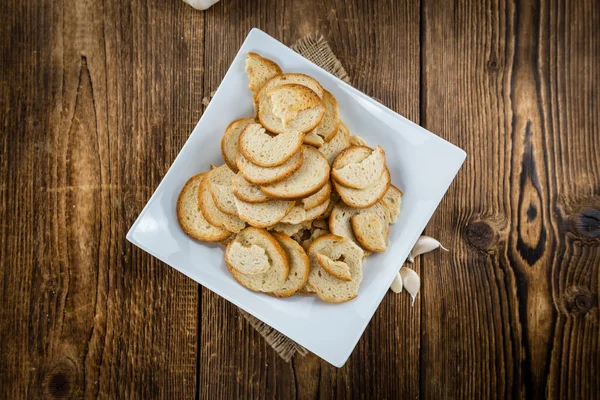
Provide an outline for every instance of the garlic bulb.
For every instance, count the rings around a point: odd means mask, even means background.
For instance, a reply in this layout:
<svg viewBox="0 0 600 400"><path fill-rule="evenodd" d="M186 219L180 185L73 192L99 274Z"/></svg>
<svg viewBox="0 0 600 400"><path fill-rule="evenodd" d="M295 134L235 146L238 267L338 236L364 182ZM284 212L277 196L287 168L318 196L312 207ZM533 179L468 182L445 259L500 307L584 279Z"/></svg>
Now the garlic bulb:
<svg viewBox="0 0 600 400"><path fill-rule="evenodd" d="M194 8L200 10L205 10L212 6L214 4L218 2L220 0L184 0L184 2L185 2Z"/></svg>
<svg viewBox="0 0 600 400"><path fill-rule="evenodd" d="M440 242L433 238L428 236L420 236L415 245L409 254L408 261L413 264L414 258L425 253L432 251L438 248L443 249L441 250L450 251L444 247Z"/></svg>
<svg viewBox="0 0 600 400"><path fill-rule="evenodd" d="M411 269L406 267L402 267L399 273L402 279L402 285L412 297L412 305L414 306L415 300L420 288L420 279L418 275L415 271Z"/></svg>
<svg viewBox="0 0 600 400"><path fill-rule="evenodd" d="M402 278L399 272L397 274L392 283L390 287L391 290L395 293L401 293L403 289L403 285Z"/></svg>

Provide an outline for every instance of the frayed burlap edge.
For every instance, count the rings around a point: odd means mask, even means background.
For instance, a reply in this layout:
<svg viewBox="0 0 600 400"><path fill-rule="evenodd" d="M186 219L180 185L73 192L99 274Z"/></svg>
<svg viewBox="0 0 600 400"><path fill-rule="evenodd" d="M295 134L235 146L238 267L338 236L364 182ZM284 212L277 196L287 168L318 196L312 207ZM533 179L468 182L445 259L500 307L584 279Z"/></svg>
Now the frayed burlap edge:
<svg viewBox="0 0 600 400"><path fill-rule="evenodd" d="M347 73L339 60L335 55L322 34L314 34L299 39L291 48L315 64L348 83L349 79ZM249 323L265 340L276 352L284 361L289 362L295 354L305 355L309 352L303 347L278 331L245 311L239 309L240 312ZM214 91L202 100L203 105L207 106L216 92Z"/></svg>

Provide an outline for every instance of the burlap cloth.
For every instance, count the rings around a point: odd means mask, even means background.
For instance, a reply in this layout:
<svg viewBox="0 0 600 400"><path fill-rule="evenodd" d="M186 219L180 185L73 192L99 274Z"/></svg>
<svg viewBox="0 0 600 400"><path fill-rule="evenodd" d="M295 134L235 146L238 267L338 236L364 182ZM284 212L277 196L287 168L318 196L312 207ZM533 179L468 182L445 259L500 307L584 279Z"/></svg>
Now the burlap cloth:
<svg viewBox="0 0 600 400"><path fill-rule="evenodd" d="M349 83L349 78L344 68L331 49L329 45L321 34L307 36L297 41L291 48L295 51L314 63L344 81ZM277 353L283 359L288 363L296 353L305 356L308 352L306 349L276 330L243 310L239 309L239 311L245 318ZM214 91L210 97L203 99L203 104L207 105L214 94Z"/></svg>

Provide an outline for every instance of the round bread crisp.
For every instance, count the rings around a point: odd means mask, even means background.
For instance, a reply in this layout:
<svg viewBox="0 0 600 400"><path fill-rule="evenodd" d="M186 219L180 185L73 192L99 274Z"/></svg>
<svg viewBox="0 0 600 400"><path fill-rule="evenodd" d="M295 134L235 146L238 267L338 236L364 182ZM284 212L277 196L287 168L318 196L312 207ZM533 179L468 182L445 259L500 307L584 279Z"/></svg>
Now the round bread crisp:
<svg viewBox="0 0 600 400"><path fill-rule="evenodd" d="M208 173L207 179L209 188L216 206L220 211L231 216L237 216L237 210L235 205L232 180L236 176L231 169L226 165L221 166L213 169Z"/></svg>
<svg viewBox="0 0 600 400"><path fill-rule="evenodd" d="M235 233L239 232L246 226L245 222L235 216L231 216L220 211L215 204L208 184L207 173L200 184L198 192L198 203L203 215L209 223L220 228L223 228Z"/></svg>
<svg viewBox="0 0 600 400"><path fill-rule="evenodd" d="M310 263L305 251L299 244L290 238L290 237L280 233L272 233L273 236L284 250L287 256L290 268L288 276L283 286L279 290L268 293L274 296L283 298L292 296L298 292L304 287L308 280L308 276L310 272Z"/></svg>
<svg viewBox="0 0 600 400"><path fill-rule="evenodd" d="M320 99L323 99L324 94L324 90L317 80L307 75L299 73L288 73L286 74L282 74L275 76L267 81L260 90L258 94L256 94L254 99L255 103L260 103L260 98L275 87L287 84L299 84L307 87L314 91Z"/></svg>
<svg viewBox="0 0 600 400"><path fill-rule="evenodd" d="M325 114L325 107L324 103L318 95L308 87L297 84L286 84L273 88L262 95L258 104L258 119L263 126L270 131L281 134L285 132L301 132L305 133L311 131L317 127L322 120Z"/></svg>
<svg viewBox="0 0 600 400"><path fill-rule="evenodd" d="M369 147L369 146L365 139L357 135L352 135L354 136L350 136L350 144L353 146L365 146Z"/></svg>
<svg viewBox="0 0 600 400"><path fill-rule="evenodd" d="M309 277L309 283L315 290L317 295L326 302L343 302L351 300L358 295L359 286L362 280L362 264L364 253L362 249L349 239L329 234L320 237L311 244L308 250L308 254L311 266L311 271ZM325 270L320 265L317 258L317 252L334 261L342 260L348 266L351 278L349 282L337 278L331 275Z"/></svg>
<svg viewBox="0 0 600 400"><path fill-rule="evenodd" d="M263 192L272 198L283 199L301 199L309 196L319 191L328 182L330 169L329 165L319 151L310 146L304 145L304 159L301 167L287 178L279 182L273 184L262 186Z"/></svg>
<svg viewBox="0 0 600 400"><path fill-rule="evenodd" d="M289 131L283 134L272 136L267 133L265 129L259 124L249 124L239 137L238 150L246 159L256 165L263 167L273 167L281 165L294 156L297 152L302 144L303 138L303 133L296 131Z"/></svg>
<svg viewBox="0 0 600 400"><path fill-rule="evenodd" d="M237 164L244 177L247 181L256 185L262 185L275 183L285 179L300 168L303 162L304 152L302 148L300 148L295 155L283 164L276 167L267 168L258 166L252 163L248 160L239 152L237 156Z"/></svg>
<svg viewBox="0 0 600 400"><path fill-rule="evenodd" d="M335 180L333 180L334 187L340 196L343 202L350 206L357 208L367 208L381 200L387 191L390 184L390 173L386 167L381 177L376 182L364 189L354 189L345 187L341 185Z"/></svg>
<svg viewBox="0 0 600 400"><path fill-rule="evenodd" d="M256 227L263 228L272 227L281 221L289 212L294 206L294 201L275 200L259 203L251 203L245 202L236 198L235 200L238 211L239 217L250 225Z"/></svg>
<svg viewBox="0 0 600 400"><path fill-rule="evenodd" d="M285 252L276 240L266 230L249 227L237 234L236 238L228 244L225 254L225 258L226 264L232 276L243 286L251 290L261 292L270 292L282 288L289 274L289 263ZM239 243L243 246L248 247L254 245L264 249L271 265L265 273L247 274L242 273L232 264L233 260L228 257L230 248L235 243Z"/></svg>
<svg viewBox="0 0 600 400"><path fill-rule="evenodd" d="M319 150L325 157L330 165L334 160L337 156L342 151L350 146L350 136L348 127L341 121L340 121L337 133L331 140L330 142L327 142L320 147Z"/></svg>
<svg viewBox="0 0 600 400"><path fill-rule="evenodd" d="M332 176L337 182L346 187L358 189L363 189L371 185L379 179L383 173L386 166L385 153L379 145L374 149L364 146L351 146L340 153L335 159L332 165Z"/></svg>
<svg viewBox="0 0 600 400"><path fill-rule="evenodd" d="M238 150L238 145L239 137L242 132L249 124L254 123L254 117L245 118L239 119L230 123L221 139L221 150L223 159L232 171L237 172L238 168L236 164L236 157Z"/></svg>
<svg viewBox="0 0 600 400"><path fill-rule="evenodd" d="M331 93L325 90L324 93L325 113L319 125L311 131L305 135L304 140L305 143L312 145L316 147L321 147L326 142L331 141L338 131L340 121L339 118L339 107L336 99Z"/></svg>
<svg viewBox="0 0 600 400"><path fill-rule="evenodd" d="M231 236L231 232L221 228L211 225L204 217L198 205L198 192L199 186L205 174L201 173L190 178L184 186L179 195L176 209L178 222L184 232L189 236L197 240L207 242L218 242L226 239Z"/></svg>
<svg viewBox="0 0 600 400"><path fill-rule="evenodd" d="M264 194L259 186L251 183L246 180L240 171L233 179L233 192L236 197L241 200L252 203L259 203L268 201L269 197Z"/></svg>

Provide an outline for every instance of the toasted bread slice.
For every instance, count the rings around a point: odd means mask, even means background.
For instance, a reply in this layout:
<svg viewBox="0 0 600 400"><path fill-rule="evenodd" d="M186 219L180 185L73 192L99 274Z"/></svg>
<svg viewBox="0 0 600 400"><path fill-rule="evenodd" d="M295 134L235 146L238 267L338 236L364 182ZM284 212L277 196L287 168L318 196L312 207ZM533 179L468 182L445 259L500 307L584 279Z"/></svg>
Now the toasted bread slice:
<svg viewBox="0 0 600 400"><path fill-rule="evenodd" d="M242 132L249 124L254 123L254 117L249 117L247 118L243 118L232 122L227 128L221 140L221 150L223 159L232 171L237 172L238 168L236 164L236 158L238 150L238 145L239 137Z"/></svg>
<svg viewBox="0 0 600 400"><path fill-rule="evenodd" d="M349 239L329 234L322 236L314 241L309 247L308 252L311 265L311 271L309 277L309 283L315 290L317 295L322 299L328 302L343 302L351 300L358 295L359 286L362 280L362 264L364 253L362 249ZM342 260L348 267L351 277L351 281L346 281L336 278L323 269L318 261L317 256L318 253L323 255L334 261Z"/></svg>
<svg viewBox="0 0 600 400"><path fill-rule="evenodd" d="M249 227L239 233L233 241L229 244L225 253L225 259L227 267L234 278L243 286L251 290L261 292L269 292L280 289L284 285L289 273L289 264L286 254L277 241L266 230ZM231 247L235 245L238 242L241 246L248 247L254 245L264 249L270 264L271 265L265 273L246 274L239 271L240 266L239 261L239 257L232 257Z"/></svg>
<svg viewBox="0 0 600 400"><path fill-rule="evenodd" d="M198 195L198 200L199 206L204 216L208 222L217 227L226 229L232 232L237 233L246 227L246 223L237 217L226 214L220 211L216 206L209 188L208 177L207 173L200 184Z"/></svg>
<svg viewBox="0 0 600 400"><path fill-rule="evenodd" d="M190 178L184 186L179 195L176 209L178 222L184 232L189 236L197 240L207 242L219 242L226 239L232 235L230 231L212 225L205 219L198 205L198 193L200 184L205 174L201 173Z"/></svg>
<svg viewBox="0 0 600 400"><path fill-rule="evenodd" d="M268 271L271 266L268 257L264 248L255 244L243 245L239 241L235 241L227 246L226 252L225 256L229 265L241 273L248 275L262 274Z"/></svg>
<svg viewBox="0 0 600 400"><path fill-rule="evenodd" d="M371 185L379 179L384 172L386 166L385 153L379 145L373 150L364 146L351 146L339 154L335 159L332 166L332 176L337 182L346 187L358 189L363 189Z"/></svg>
<svg viewBox="0 0 600 400"><path fill-rule="evenodd" d="M303 140L304 144L310 145L314 147L319 148L325 143L322 137L315 133L315 129L305 134L304 138Z"/></svg>
<svg viewBox="0 0 600 400"><path fill-rule="evenodd" d="M357 135L354 135L350 136L350 142L351 146L363 146L370 147L365 139Z"/></svg>
<svg viewBox="0 0 600 400"><path fill-rule="evenodd" d="M233 179L233 192L236 197L241 200L252 203L259 203L268 201L269 197L264 194L259 186L251 183L246 180L243 175L242 172L238 172L236 176Z"/></svg>
<svg viewBox="0 0 600 400"><path fill-rule="evenodd" d="M396 222L400 214L400 210L401 206L403 193L394 185L390 185L387 191L382 200L383 203L390 209L391 215L391 223Z"/></svg>
<svg viewBox="0 0 600 400"><path fill-rule="evenodd" d="M330 234L330 231L328 229L312 228L308 231L308 238L304 239L303 237L300 241L300 243L305 250L307 250L312 243L313 242L320 237L326 235Z"/></svg>
<svg viewBox="0 0 600 400"><path fill-rule="evenodd" d="M386 205L381 202L379 202L369 208L363 209L352 208L339 201L334 207L329 217L329 229L333 234L351 239L353 241L358 242L352 229L351 218L360 214L367 214L372 215L380 221L383 236L385 235L389 226L391 220L390 211Z"/></svg>
<svg viewBox="0 0 600 400"><path fill-rule="evenodd" d="M339 118L339 107L336 99L331 93L325 90L323 99L325 104L325 113L322 120L317 127L310 132L310 133L318 136L321 140L315 139L322 144L331 141L338 131L340 121ZM305 144L306 142L306 135L305 137Z"/></svg>
<svg viewBox="0 0 600 400"><path fill-rule="evenodd" d="M295 155L283 164L276 167L261 167L254 164L248 160L239 152L237 156L237 164L244 177L247 181L256 185L266 185L275 183L286 179L300 168L303 162L304 152L301 147Z"/></svg>
<svg viewBox="0 0 600 400"><path fill-rule="evenodd" d="M337 133L329 142L327 142L320 147L319 150L325 157L330 165L332 164L337 155L350 146L350 142L349 140L350 136L349 131L347 127L344 123L340 121Z"/></svg>
<svg viewBox="0 0 600 400"><path fill-rule="evenodd" d="M236 198L235 201L239 217L253 227L264 228L272 227L281 221L288 212L294 207L294 201L272 200L261 203L251 203L245 202Z"/></svg>
<svg viewBox="0 0 600 400"><path fill-rule="evenodd" d="M330 169L329 165L323 156L315 149L310 146L303 146L304 152L304 159L301 167L287 178L279 182L273 184L262 186L263 192L272 198L283 199L301 199L312 195L320 190L328 182Z"/></svg>
<svg viewBox="0 0 600 400"><path fill-rule="evenodd" d="M235 205L232 180L235 175L231 169L227 165L223 165L213 169L208 174L208 185L213 198L214 203L219 210L224 213L233 216L237 216L237 210Z"/></svg>
<svg viewBox="0 0 600 400"><path fill-rule="evenodd" d="M316 254L316 258L320 266L328 273L332 276L338 279L349 282L353 279L352 278L348 264L342 261L335 261L325 255L317 252Z"/></svg>
<svg viewBox="0 0 600 400"><path fill-rule="evenodd" d="M251 52L249 52L246 60L245 71L249 78L249 88L256 95L268 80L277 75L282 74L281 68L273 61L263 57L258 54Z"/></svg>
<svg viewBox="0 0 600 400"><path fill-rule="evenodd" d="M265 167L273 167L281 165L294 156L301 147L304 133L291 131L284 134L278 135L273 137L266 133L265 128L258 124L250 124L246 128L240 135L238 149L241 154L249 161L258 166Z"/></svg>
<svg viewBox="0 0 600 400"><path fill-rule="evenodd" d="M364 189L355 189L342 186L335 180L333 180L333 185L340 196L343 202L352 207L359 208L367 208L381 200L387 191L390 184L390 174L387 168L385 167L384 172L378 180Z"/></svg>
<svg viewBox="0 0 600 400"><path fill-rule="evenodd" d="M290 238L290 237L280 233L273 233L272 235L284 250L287 256L290 268L288 276L283 286L279 289L268 293L274 296L283 298L292 296L299 292L304 287L308 280L308 276L310 272L310 263L307 255L304 249L296 242Z"/></svg>
<svg viewBox="0 0 600 400"><path fill-rule="evenodd" d="M354 235L362 247L367 250L377 252L384 252L386 249L386 238L389 227L389 223L386 230L383 228L381 220L374 215L366 213L359 213L358 215L351 217L351 224Z"/></svg>
<svg viewBox="0 0 600 400"><path fill-rule="evenodd" d="M325 106L323 102L314 91L305 86L297 84L286 84L274 88L262 96L259 104L258 119L263 126L270 131L275 133L294 132L300 132L305 133L314 129L323 119L325 112Z"/></svg>

